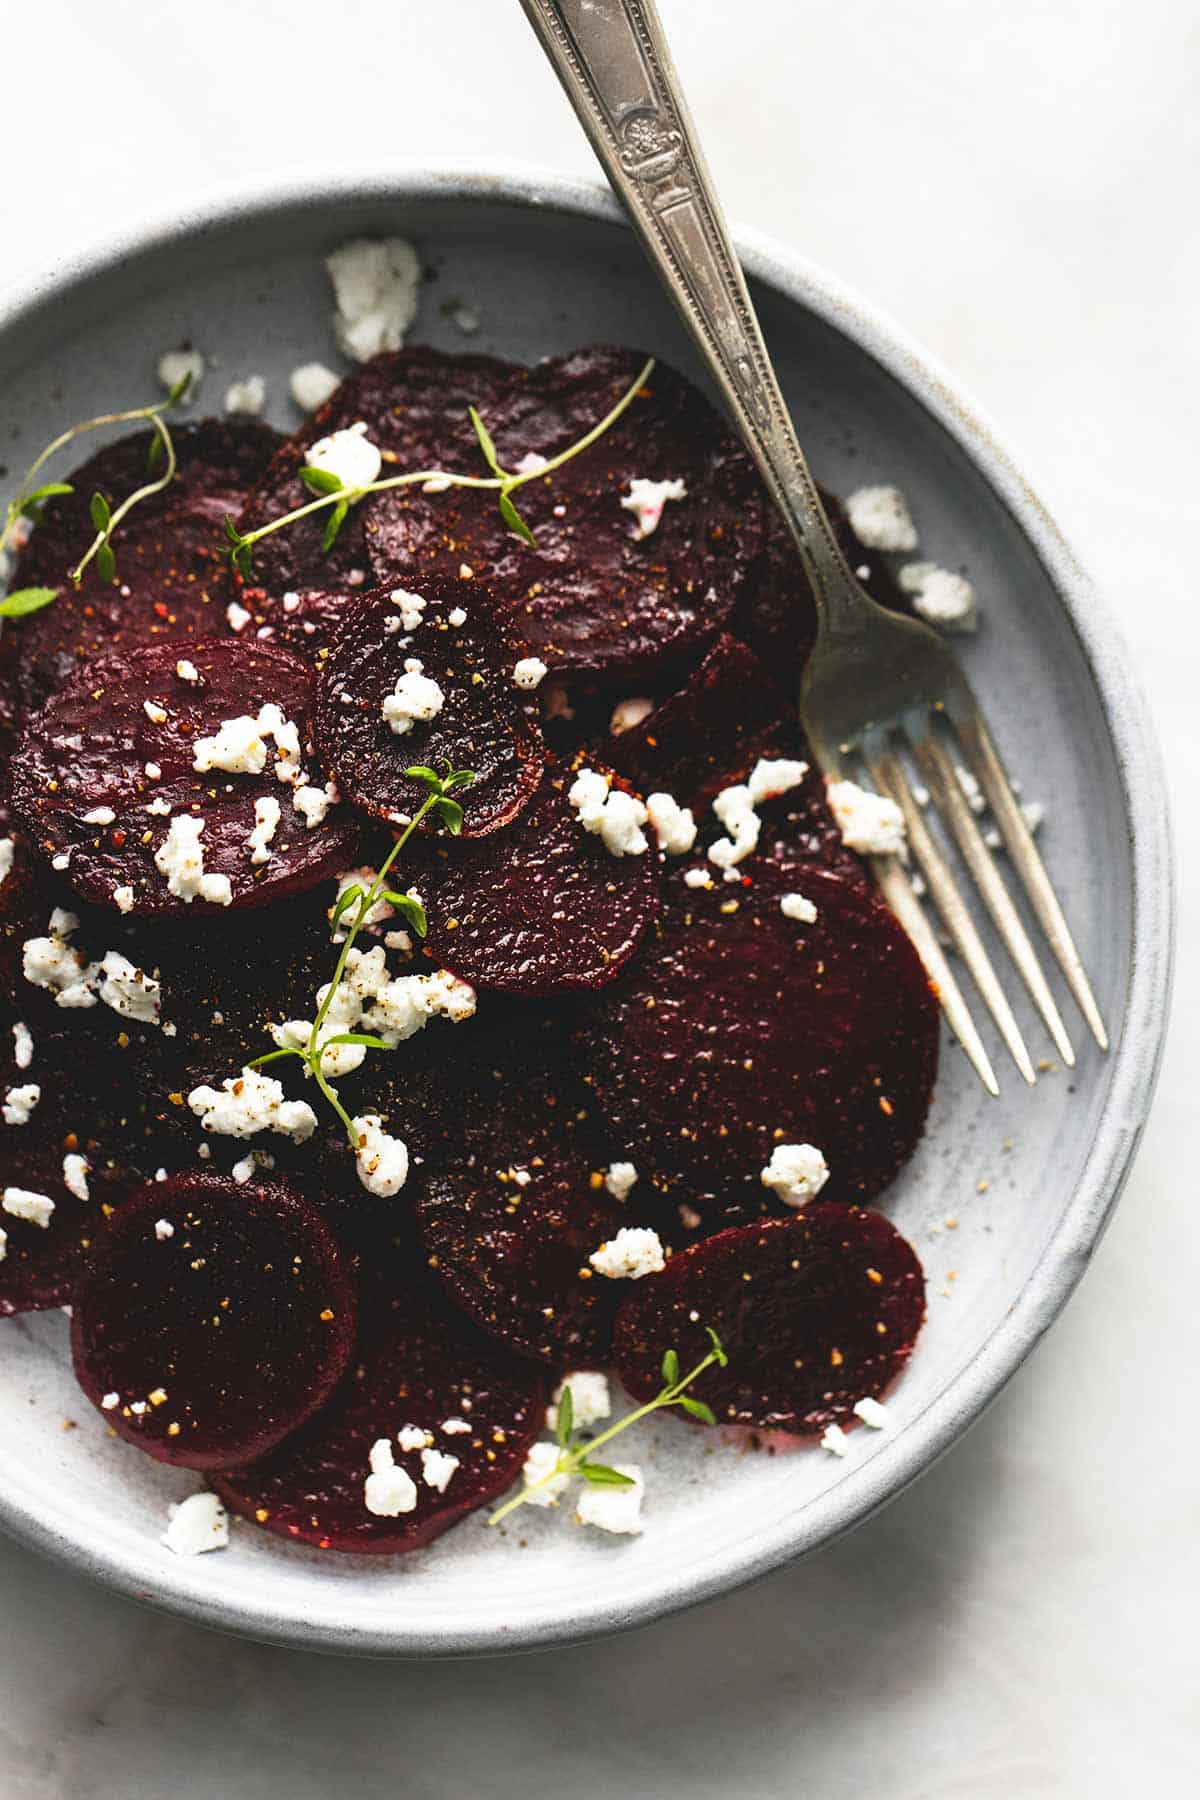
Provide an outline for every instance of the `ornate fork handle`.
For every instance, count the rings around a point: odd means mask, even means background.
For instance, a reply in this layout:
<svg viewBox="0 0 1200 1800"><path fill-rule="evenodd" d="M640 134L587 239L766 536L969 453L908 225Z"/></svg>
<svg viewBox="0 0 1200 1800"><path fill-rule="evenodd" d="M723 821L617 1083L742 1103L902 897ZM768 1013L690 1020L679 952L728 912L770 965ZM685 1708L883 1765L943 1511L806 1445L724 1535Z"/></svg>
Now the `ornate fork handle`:
<svg viewBox="0 0 1200 1800"><path fill-rule="evenodd" d="M654 0L521 0L613 186L643 240L792 532L827 628L839 617L869 605L841 555L783 399L668 50Z"/></svg>

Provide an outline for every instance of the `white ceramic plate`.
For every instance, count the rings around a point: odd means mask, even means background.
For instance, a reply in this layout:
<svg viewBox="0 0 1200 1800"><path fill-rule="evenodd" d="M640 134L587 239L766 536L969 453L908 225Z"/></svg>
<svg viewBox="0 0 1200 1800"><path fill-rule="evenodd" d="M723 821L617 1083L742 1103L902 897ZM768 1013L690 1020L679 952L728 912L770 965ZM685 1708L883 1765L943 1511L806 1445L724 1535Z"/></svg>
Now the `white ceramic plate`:
<svg viewBox="0 0 1200 1800"><path fill-rule="evenodd" d="M649 1470L645 1536L627 1541L573 1528L567 1516L523 1511L500 1536L476 1514L427 1551L396 1560L319 1556L238 1524L228 1551L182 1560L160 1545L167 1502L199 1484L112 1440L77 1392L71 1374L61 1313L0 1323L0 1520L12 1533L130 1595L217 1626L291 1644L380 1654L461 1654L562 1642L638 1623L718 1593L821 1545L869 1515L930 1465L983 1410L1053 1319L1081 1274L1124 1181L1150 1099L1166 1015L1171 953L1169 837L1156 749L1115 632L1036 497L950 382L879 316L799 257L740 239L769 342L816 473L840 492L871 479L899 480L911 498L925 555L969 573L981 596L985 626L962 653L1013 769L1048 810L1043 843L1113 1035L1113 1053L1101 1057L1066 1004L1081 1059L1073 1075L1055 1067L1030 1094L994 1047L1005 1096L990 1102L948 1044L925 1145L883 1202L926 1261L930 1321L892 1403L888 1433L855 1432L851 1454L740 1455L670 1419L641 1430L636 1454ZM272 422L294 428L286 374L300 360L336 361L321 255L355 233L399 231L414 238L432 272L413 339L531 359L600 338L648 348L694 372L681 332L605 189L531 174L415 173L407 177L245 194L70 263L0 308L4 457L14 472L64 423L154 396L158 352L190 339L214 359L200 406L217 410L227 381L254 371L267 376ZM459 300L480 312L480 333L464 339L451 319ZM1016 1009L1036 1057L1052 1054L1027 1005Z"/></svg>

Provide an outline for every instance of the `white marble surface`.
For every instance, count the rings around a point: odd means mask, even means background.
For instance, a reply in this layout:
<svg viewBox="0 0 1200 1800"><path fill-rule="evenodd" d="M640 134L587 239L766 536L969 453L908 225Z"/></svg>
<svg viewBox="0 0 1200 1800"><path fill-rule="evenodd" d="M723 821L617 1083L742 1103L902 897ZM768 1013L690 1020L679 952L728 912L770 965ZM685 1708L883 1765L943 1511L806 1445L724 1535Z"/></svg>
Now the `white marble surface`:
<svg viewBox="0 0 1200 1800"><path fill-rule="evenodd" d="M316 1800L337 1788L361 1796L686 1794L918 1800L1192 1794L1200 1756L1194 1611L1199 1572L1193 1406L1200 1211L1187 1164L1198 1050L1200 826L1189 783L1200 775L1195 676L1200 247L1195 227L1200 44L1189 0L1020 0L987 10L946 1L662 0L713 161L733 215L789 240L883 303L990 408L1120 611L1174 768L1183 902L1177 1016L1155 1116L1121 1210L1082 1289L1050 1339L972 1436L888 1513L822 1557L695 1614L614 1642L508 1663L437 1666L360 1665L241 1644L146 1614L0 1541L0 1797L4 1800ZM105 229L247 173L350 163L382 169L402 157L514 155L588 173L591 160L512 0L315 1L55 1L22 13L19 62L8 61L0 135L9 198L0 275L24 273ZM339 56L357 85L341 117L322 115L319 84Z"/></svg>

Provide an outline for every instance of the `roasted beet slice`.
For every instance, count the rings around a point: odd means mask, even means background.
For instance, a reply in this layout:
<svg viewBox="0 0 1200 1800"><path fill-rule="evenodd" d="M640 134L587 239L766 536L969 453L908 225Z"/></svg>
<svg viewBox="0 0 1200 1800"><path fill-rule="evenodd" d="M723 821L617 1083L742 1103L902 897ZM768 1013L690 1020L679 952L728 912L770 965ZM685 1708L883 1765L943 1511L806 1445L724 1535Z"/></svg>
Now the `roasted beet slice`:
<svg viewBox="0 0 1200 1800"><path fill-rule="evenodd" d="M68 477L75 492L51 501L21 560L13 586L40 585L58 589L54 604L6 628L4 658L14 717L24 718L71 677L80 664L112 649L131 649L164 639L219 634L226 630L226 607L238 597L229 567L223 518L240 512L245 493L261 474L281 439L258 421L207 420L172 427L179 470L169 489L135 508L116 536L118 581L103 583L92 564L77 591L68 576L95 536L88 507L95 492L102 492L114 506L144 483L151 436L142 431L104 448Z"/></svg>
<svg viewBox="0 0 1200 1800"><path fill-rule="evenodd" d="M641 855L612 856L598 837L585 832L567 798L573 775L558 767L544 777L542 787L512 827L485 840L430 848L413 867L430 921L425 953L474 986L533 997L599 988L612 981L637 950L657 911L659 872L653 847Z"/></svg>
<svg viewBox="0 0 1200 1800"><path fill-rule="evenodd" d="M196 890L196 878L160 867L156 858L196 851L180 830L184 815L204 820L199 843L205 877L225 878L234 907L261 906L312 886L344 864L358 833L347 807L336 806L312 828L297 807L299 763L264 723L258 747L260 773L237 771L221 749L214 767L195 770L199 741L217 737L224 722L257 717L270 704L298 736L300 762L313 791L324 786L308 746L314 681L310 669L285 652L228 638L172 642L98 660L85 668L30 721L13 760L14 805L44 856L69 856L68 874L75 891L95 902L145 914L223 911L219 895ZM253 839L260 804L279 809L264 858Z"/></svg>
<svg viewBox="0 0 1200 1800"><path fill-rule="evenodd" d="M746 862L752 886L687 889L674 871L668 879L669 903L655 944L606 1000L586 1047L595 1093L639 1164L651 1166L711 1228L767 1210L774 1197L759 1179L777 1143L810 1143L824 1153L831 1172L824 1198L859 1202L881 1191L911 1154L923 1129L937 1063L938 1010L923 967L891 912L857 881L810 865L782 862L760 854ZM803 924L782 914L781 898L798 891L818 908L815 924Z"/></svg>
<svg viewBox="0 0 1200 1800"><path fill-rule="evenodd" d="M511 1484L543 1422L545 1387L536 1367L513 1357L451 1312L429 1276L393 1251L379 1250L364 1257L358 1350L352 1371L323 1412L277 1453L254 1467L221 1476L213 1484L229 1508L271 1531L328 1550L385 1554L424 1547L465 1514L493 1500ZM410 1510L389 1515L367 1509L365 1489L373 1447L381 1439L389 1440L393 1462L409 1476L412 1492L379 1496L377 1504L412 1502ZM402 1449L396 1438L405 1426L422 1429L437 1459L427 1464L419 1449ZM448 1471L442 1457L454 1457L458 1465ZM469 1428L445 1430L447 1422Z"/></svg>
<svg viewBox="0 0 1200 1800"><path fill-rule="evenodd" d="M476 780L457 794L463 808L463 837L481 837L514 820L537 788L543 768L541 734L512 678L518 651L490 596L478 583L438 580L421 582L419 594L384 587L356 602L332 652L319 663L314 729L318 750L348 803L387 821L406 822L428 791L403 772L413 764L472 770ZM429 721L415 718L399 733L383 714L384 702L396 695L408 672L435 684L442 697L441 710Z"/></svg>
<svg viewBox="0 0 1200 1800"><path fill-rule="evenodd" d="M538 543L533 549L505 529L493 493L457 488L430 496L414 486L374 497L365 519L365 535L377 580L415 584L428 573L457 574L463 563L507 604L521 642L557 672L598 671L633 675L698 650L723 624L764 539L765 507L752 465L707 400L676 372L660 362L634 404L602 438L551 476L519 489L519 506ZM613 408L645 361L636 351L595 346L515 372L490 398L475 397L504 467L517 468L532 454L550 458L577 441ZM634 518L620 505L635 478L684 483L684 496L667 504L656 530L639 539ZM478 467L478 453L462 460L462 391L448 396L442 466L470 471Z"/></svg>
<svg viewBox="0 0 1200 1800"><path fill-rule="evenodd" d="M683 1369L695 1366L709 1350L706 1326L716 1331L728 1356L728 1365L707 1370L690 1391L709 1405L719 1422L814 1436L831 1424L853 1424L855 1403L882 1395L907 1361L925 1316L924 1277L916 1252L883 1215L858 1208L817 1204L786 1220L766 1220L726 1230L674 1256L662 1272L634 1284L617 1317L615 1359L621 1378L635 1398L648 1401L660 1388L663 1353L675 1347Z"/></svg>
<svg viewBox="0 0 1200 1800"><path fill-rule="evenodd" d="M161 1461L201 1469L228 1468L268 1453L326 1402L347 1368L355 1338L356 1301L353 1279L331 1233L314 1209L280 1181L237 1183L221 1175L195 1173L153 1183L109 1220L93 1247L91 1264L73 1298L72 1345L76 1375L85 1393L120 1434Z"/></svg>

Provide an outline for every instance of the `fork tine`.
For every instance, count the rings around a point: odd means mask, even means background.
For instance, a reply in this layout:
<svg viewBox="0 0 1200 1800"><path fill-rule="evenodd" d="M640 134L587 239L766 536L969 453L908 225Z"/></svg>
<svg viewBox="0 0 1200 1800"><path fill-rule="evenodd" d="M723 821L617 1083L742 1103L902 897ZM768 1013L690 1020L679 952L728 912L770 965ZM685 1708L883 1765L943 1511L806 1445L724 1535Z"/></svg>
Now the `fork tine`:
<svg viewBox="0 0 1200 1800"><path fill-rule="evenodd" d="M947 1021L988 1092L998 1099L1000 1090L990 1061L953 973L900 862L894 856L874 856L870 858L877 883L885 899L915 947L934 986Z"/></svg>
<svg viewBox="0 0 1200 1800"><path fill-rule="evenodd" d="M925 824L901 761L893 750L885 750L867 763L876 785L895 800L904 814L908 841L925 876L937 910L963 958L1023 1078L1032 1086L1036 1080L1033 1065L1008 1001L949 866Z"/></svg>
<svg viewBox="0 0 1200 1800"><path fill-rule="evenodd" d="M1109 1049L1108 1034L1082 962L1040 854L1004 771L999 755L982 718L968 715L954 720L972 769L983 791L1014 865L1066 980L1086 1022L1101 1049Z"/></svg>
<svg viewBox="0 0 1200 1800"><path fill-rule="evenodd" d="M994 921L1045 1022L1063 1061L1073 1068L1076 1055L1026 930L974 819L947 751L931 729L913 738L913 754L932 795L935 805L946 821Z"/></svg>

